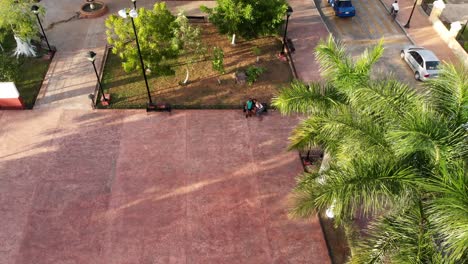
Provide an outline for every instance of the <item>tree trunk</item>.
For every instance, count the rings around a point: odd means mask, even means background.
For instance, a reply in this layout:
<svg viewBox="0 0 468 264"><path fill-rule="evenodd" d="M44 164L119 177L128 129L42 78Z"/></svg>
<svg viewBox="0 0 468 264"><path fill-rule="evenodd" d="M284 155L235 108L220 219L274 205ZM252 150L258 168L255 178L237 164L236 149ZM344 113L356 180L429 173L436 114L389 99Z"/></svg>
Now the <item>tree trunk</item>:
<svg viewBox="0 0 468 264"><path fill-rule="evenodd" d="M30 40L26 40L26 41L21 39L15 35L14 38L16 42L16 48L14 54L17 58L18 57L22 55L29 57L35 57L37 54L34 47L30 44Z"/></svg>
<svg viewBox="0 0 468 264"><path fill-rule="evenodd" d="M184 82L183 80L183 84L187 84L189 79L189 70L190 69L186 68L186 76Z"/></svg>
<svg viewBox="0 0 468 264"><path fill-rule="evenodd" d="M235 44L236 34L233 34L232 39L231 45L235 45L236 43Z"/></svg>

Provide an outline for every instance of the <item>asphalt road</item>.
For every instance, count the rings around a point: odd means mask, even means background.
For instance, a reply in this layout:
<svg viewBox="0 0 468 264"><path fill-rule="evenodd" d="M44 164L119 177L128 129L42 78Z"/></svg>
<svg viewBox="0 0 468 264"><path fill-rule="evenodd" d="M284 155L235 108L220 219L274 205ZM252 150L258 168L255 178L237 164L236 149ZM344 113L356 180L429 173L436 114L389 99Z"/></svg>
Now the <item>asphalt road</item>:
<svg viewBox="0 0 468 264"><path fill-rule="evenodd" d="M335 15L333 10L326 0L314 0L320 12L325 23L335 38L345 43L348 50L352 56L359 56L366 48L371 47L383 39L384 43L384 54L374 69L374 74L392 74L396 77L407 83L412 87L420 88L420 83L415 80L411 71L404 61L401 60L399 55L401 50L404 46L411 45L411 43L402 30L392 19L388 12L380 1L372 0L365 0L353 1L356 11L356 16L351 18L340 18Z"/></svg>

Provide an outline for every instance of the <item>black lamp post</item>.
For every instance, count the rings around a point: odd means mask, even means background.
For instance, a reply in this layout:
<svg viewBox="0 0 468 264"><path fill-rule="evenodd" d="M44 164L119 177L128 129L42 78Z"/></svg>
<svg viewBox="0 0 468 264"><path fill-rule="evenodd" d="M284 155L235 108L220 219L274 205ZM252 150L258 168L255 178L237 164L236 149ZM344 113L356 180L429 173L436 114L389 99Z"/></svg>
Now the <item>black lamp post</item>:
<svg viewBox="0 0 468 264"><path fill-rule="evenodd" d="M415 0L414 3L412 10L410 14L410 16L407 22L404 26L406 28L410 28L410 22L414 11L417 3L417 0Z"/></svg>
<svg viewBox="0 0 468 264"><path fill-rule="evenodd" d="M104 101L107 102L108 100L105 95L104 91L102 87L98 73L95 65L96 53L92 51L89 51L88 54L88 56L86 57L92 64L95 72L99 87L101 93Z"/></svg>
<svg viewBox="0 0 468 264"><path fill-rule="evenodd" d="M137 17L138 15L137 11L134 9L130 10L130 12L127 12L127 10L123 9L118 12L118 13L121 17L126 18L130 16L133 28L137 46L138 51L141 64L141 66L144 78L147 91L148 99L148 107L150 107L150 108L154 106L152 100L146 75L144 64L142 57L140 48L136 29L135 24L133 19Z"/></svg>
<svg viewBox="0 0 468 264"><path fill-rule="evenodd" d="M136 4L136 0L130 0L134 3L133 4L135 11L137 9Z"/></svg>
<svg viewBox="0 0 468 264"><path fill-rule="evenodd" d="M287 18L284 32L283 39L283 43L281 51L281 54L284 54L284 50L286 42L287 32L289 18L293 12L293 11L292 7L288 5L287 11L286 12Z"/></svg>
<svg viewBox="0 0 468 264"><path fill-rule="evenodd" d="M44 30L41 22L39 16L39 7L36 5L32 5L31 10L36 16L41 29L43 35L47 45L49 52L52 52L52 50L50 46Z"/></svg>

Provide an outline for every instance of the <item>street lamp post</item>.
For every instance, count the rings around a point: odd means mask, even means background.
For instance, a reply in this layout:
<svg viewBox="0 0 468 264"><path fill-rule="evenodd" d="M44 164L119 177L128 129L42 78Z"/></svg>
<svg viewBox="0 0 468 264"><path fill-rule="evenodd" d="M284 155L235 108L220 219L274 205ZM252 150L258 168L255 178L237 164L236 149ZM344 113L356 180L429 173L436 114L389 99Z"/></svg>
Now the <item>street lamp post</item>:
<svg viewBox="0 0 468 264"><path fill-rule="evenodd" d="M136 0L131 0L133 4L135 11L137 9L136 4Z"/></svg>
<svg viewBox="0 0 468 264"><path fill-rule="evenodd" d="M39 16L39 7L36 5L32 5L31 10L36 16L41 29L43 35L47 45L49 52L52 52L52 50L50 46L44 30L41 22Z"/></svg>
<svg viewBox="0 0 468 264"><path fill-rule="evenodd" d="M283 39L283 43L281 51L281 54L284 54L285 44L286 44L287 32L289 18L293 12L293 11L292 7L288 5L287 11L286 12L287 18L284 32Z"/></svg>
<svg viewBox="0 0 468 264"><path fill-rule="evenodd" d="M92 51L90 51L89 50L88 55L86 58L92 63L96 76L98 83L99 88L102 95L103 100L108 104L108 100L109 101L106 97L103 89L100 80L95 64L96 57L96 53Z"/></svg>
<svg viewBox="0 0 468 264"><path fill-rule="evenodd" d="M417 3L417 0L414 0L414 4L412 10L410 14L410 16L407 22L404 26L406 28L410 28L410 22L414 11Z"/></svg>
<svg viewBox="0 0 468 264"><path fill-rule="evenodd" d="M130 10L128 13L126 9L122 9L117 13L122 17L126 19L129 15L131 20L135 37L137 47L141 65L142 70L144 78L147 91L148 99L148 107L150 108L154 107L151 96L148 83L145 69L144 64L142 57L140 48L136 29L135 25L134 20L138 15L137 11L134 9ZM136 5L135 1L134 4Z"/></svg>

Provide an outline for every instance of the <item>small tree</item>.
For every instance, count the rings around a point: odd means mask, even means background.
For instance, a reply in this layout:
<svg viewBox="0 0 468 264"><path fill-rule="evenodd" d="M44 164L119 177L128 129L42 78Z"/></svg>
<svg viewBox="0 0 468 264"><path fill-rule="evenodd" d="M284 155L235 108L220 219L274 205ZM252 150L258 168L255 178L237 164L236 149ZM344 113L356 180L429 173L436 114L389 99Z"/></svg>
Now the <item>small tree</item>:
<svg viewBox="0 0 468 264"><path fill-rule="evenodd" d="M142 55L146 69L155 70L159 70L166 59L175 58L179 55L179 47L177 38L174 33L177 26L176 17L171 14L164 2L155 4L152 10L148 10L143 8L138 9L138 17L134 18L134 22L136 27ZM128 72L141 68L139 57L135 41L135 37L130 19L124 19L114 14L109 16L105 22L107 29L106 31L108 43L114 46L112 52L118 55L122 60L123 69Z"/></svg>
<svg viewBox="0 0 468 264"><path fill-rule="evenodd" d="M224 64L224 53L222 49L217 47L216 46L213 50L212 66L213 70L214 70L220 73L220 74L224 74L225 73ZM221 83L219 77L218 78L218 83Z"/></svg>
<svg viewBox="0 0 468 264"><path fill-rule="evenodd" d="M12 32L17 43L17 48L14 55L36 56L36 52L31 44L32 39L39 40L38 27L35 15L31 11L31 4L35 2L32 0L18 0L14 1L10 0L0 0L0 42L3 42L10 32ZM44 15L45 11L43 7L39 8L40 15Z"/></svg>
<svg viewBox="0 0 468 264"><path fill-rule="evenodd" d="M217 0L217 6L213 8L209 8L205 6L200 7L202 11L208 14L210 20L218 29L220 33L232 35L232 43L234 46L236 34L244 38L249 39L264 35L269 35L277 33L277 29L283 22L287 8L286 0L259 0L255 1L247 0Z"/></svg>
<svg viewBox="0 0 468 264"><path fill-rule="evenodd" d="M182 55L187 57L186 72L186 76L182 84L187 84L189 77L189 72L192 65L195 60L199 59L206 54L206 49L203 45L201 39L201 32L199 28L191 26L187 18L183 13L179 13L176 22L178 25L174 31L175 36L178 42L177 44L179 48L181 48Z"/></svg>

